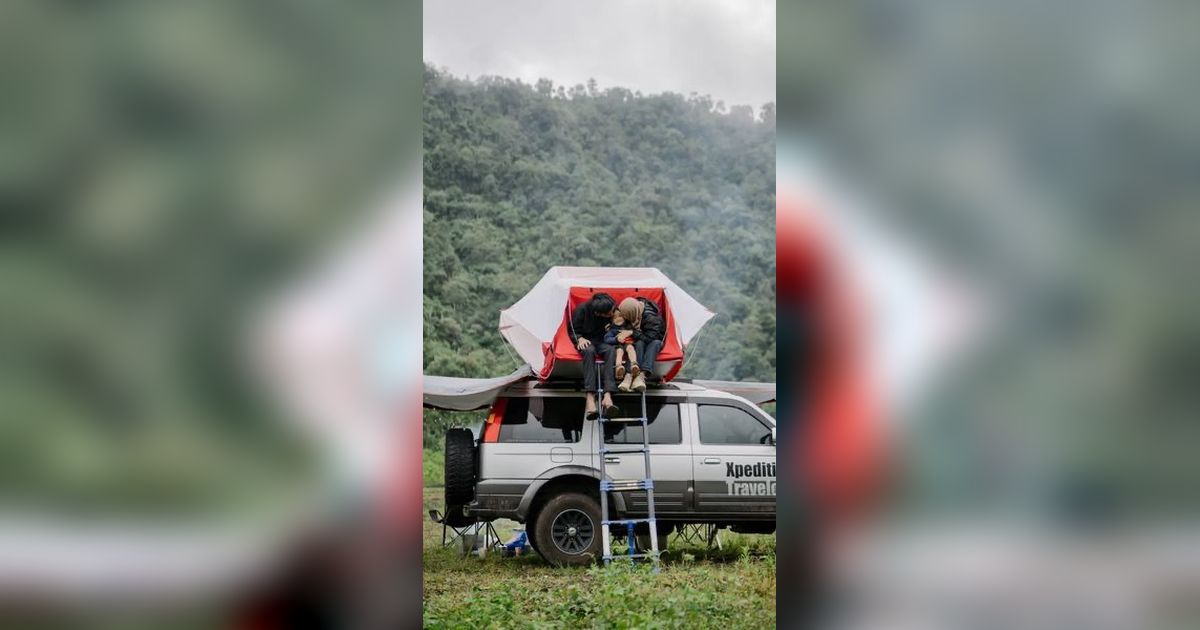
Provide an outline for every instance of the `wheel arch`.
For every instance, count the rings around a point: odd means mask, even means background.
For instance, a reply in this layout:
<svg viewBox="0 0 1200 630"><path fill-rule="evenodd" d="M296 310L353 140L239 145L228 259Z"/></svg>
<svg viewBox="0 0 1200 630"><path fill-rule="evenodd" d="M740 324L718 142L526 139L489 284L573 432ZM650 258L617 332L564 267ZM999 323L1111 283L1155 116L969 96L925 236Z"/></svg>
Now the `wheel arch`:
<svg viewBox="0 0 1200 630"><path fill-rule="evenodd" d="M563 491L579 491L587 494L599 501L599 476L596 470L586 466L568 465L554 468L532 482L522 498L517 511L521 519L528 524L535 516L538 510L551 497ZM617 514L625 511L624 498L619 494L612 494L613 503L612 508Z"/></svg>

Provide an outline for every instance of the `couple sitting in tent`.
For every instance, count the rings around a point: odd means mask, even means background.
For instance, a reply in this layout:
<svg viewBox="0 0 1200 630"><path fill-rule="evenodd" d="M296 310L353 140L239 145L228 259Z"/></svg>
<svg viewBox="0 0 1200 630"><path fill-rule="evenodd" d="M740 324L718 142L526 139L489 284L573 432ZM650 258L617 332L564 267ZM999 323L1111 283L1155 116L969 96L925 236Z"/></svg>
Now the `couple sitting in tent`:
<svg viewBox="0 0 1200 630"><path fill-rule="evenodd" d="M665 340L665 326L657 304L643 297L627 297L618 305L608 293L596 293L587 301L575 308L571 316L568 333L572 342L581 354L586 394L586 412L589 419L597 417L597 402L595 398L598 382L603 384L604 396L600 402L607 416L618 412L611 399L611 391L645 391L647 378L657 379L653 372L654 364ZM597 355L603 359L603 367L596 365Z"/></svg>

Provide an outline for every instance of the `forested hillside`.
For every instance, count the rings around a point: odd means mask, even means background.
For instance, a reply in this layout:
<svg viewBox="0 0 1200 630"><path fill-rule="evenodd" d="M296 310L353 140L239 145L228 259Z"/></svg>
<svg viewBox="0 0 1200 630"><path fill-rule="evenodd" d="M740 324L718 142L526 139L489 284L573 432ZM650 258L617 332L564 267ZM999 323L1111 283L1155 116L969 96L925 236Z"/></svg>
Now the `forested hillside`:
<svg viewBox="0 0 1200 630"><path fill-rule="evenodd" d="M424 358L426 374L481 377L505 374L519 364L496 330L499 311L516 301L553 265L656 266L718 315L698 337L683 375L700 378L774 380L775 361L775 105L729 107L706 96L669 94L647 95L616 87L560 86L543 79L534 85L492 76L470 81L426 66L424 102Z"/></svg>

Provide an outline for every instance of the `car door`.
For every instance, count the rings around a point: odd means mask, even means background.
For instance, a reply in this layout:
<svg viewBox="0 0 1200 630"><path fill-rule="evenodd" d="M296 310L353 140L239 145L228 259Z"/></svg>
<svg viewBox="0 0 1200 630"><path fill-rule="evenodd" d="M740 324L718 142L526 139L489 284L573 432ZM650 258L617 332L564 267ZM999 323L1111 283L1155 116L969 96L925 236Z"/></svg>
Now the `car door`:
<svg viewBox="0 0 1200 630"><path fill-rule="evenodd" d="M697 513L714 517L728 516L742 519L775 514L776 504L776 453L772 425L766 418L735 401L715 400L688 406L696 431L692 444Z"/></svg>
<svg viewBox="0 0 1200 630"><path fill-rule="evenodd" d="M666 515L685 512L689 506L684 504L691 481L691 449L685 436L680 409L681 399L649 395L646 397L650 450L652 455L651 474L654 483L656 515ZM606 454L605 469L610 479L645 479L645 466L643 453ZM607 448L624 449L641 447L643 442L641 423L605 423L605 444ZM635 395L625 396L617 395L613 402L622 410L616 417L641 417L641 397ZM627 512L633 515L646 515L646 492L629 492L624 494L627 504Z"/></svg>

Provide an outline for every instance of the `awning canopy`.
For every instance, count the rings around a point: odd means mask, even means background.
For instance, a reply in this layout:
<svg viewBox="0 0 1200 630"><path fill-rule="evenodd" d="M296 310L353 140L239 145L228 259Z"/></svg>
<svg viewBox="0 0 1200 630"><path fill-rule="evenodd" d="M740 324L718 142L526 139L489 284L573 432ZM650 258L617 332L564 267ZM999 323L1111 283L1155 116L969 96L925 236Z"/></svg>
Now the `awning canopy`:
<svg viewBox="0 0 1200 630"><path fill-rule="evenodd" d="M489 407L503 389L514 383L533 378L535 372L527 365L523 365L512 373L505 376L485 379L436 376L423 376L423 405L428 408L456 411L470 411Z"/></svg>

